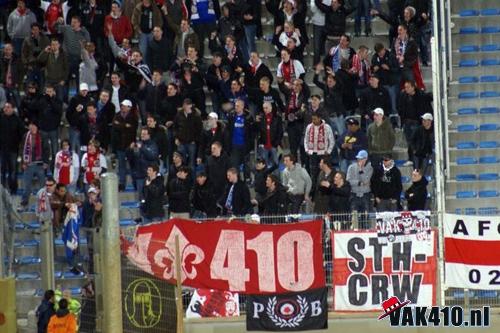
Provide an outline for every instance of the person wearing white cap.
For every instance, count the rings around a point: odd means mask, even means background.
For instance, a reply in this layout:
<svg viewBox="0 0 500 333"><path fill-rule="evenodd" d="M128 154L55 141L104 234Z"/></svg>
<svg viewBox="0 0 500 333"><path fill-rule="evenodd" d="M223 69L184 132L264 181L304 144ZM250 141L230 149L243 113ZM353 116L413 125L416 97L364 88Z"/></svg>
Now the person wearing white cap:
<svg viewBox="0 0 500 333"><path fill-rule="evenodd" d="M414 154L413 161L414 165L414 169L420 170L422 175L425 175L427 168L429 164L428 161L432 157L434 146L434 140L433 117L432 113L426 113L421 116L422 123L416 130L414 134L410 143L412 147Z"/></svg>
<svg viewBox="0 0 500 333"><path fill-rule="evenodd" d="M74 151L81 157L81 149L79 125L80 121L79 120L81 115L87 110L87 106L92 100L91 96L88 94L89 88L87 83L81 83L79 86L79 93L70 99L66 112L66 117L70 126L69 131L69 135L70 145Z"/></svg>
<svg viewBox="0 0 500 333"><path fill-rule="evenodd" d="M368 144L368 151L371 158L370 160L373 167L375 167L379 165L383 157L383 155L392 153L395 142L395 134L389 119L384 117L384 110L380 108L376 108L373 112L373 116L374 122L369 125L367 130Z"/></svg>
<svg viewBox="0 0 500 333"><path fill-rule="evenodd" d="M198 154L197 163L199 164L206 160L211 154L211 145L215 142L224 142L225 136L225 127L224 123L219 121L217 113L213 112L209 112L205 128L202 133L200 142L200 146L198 150Z"/></svg>
<svg viewBox="0 0 500 333"><path fill-rule="evenodd" d="M363 224L367 218L366 214L371 211L371 194L370 181L373 173L373 169L370 162L368 160L368 152L365 150L360 150L356 156L356 163L353 163L348 167L346 179L351 184L351 211L356 211L363 214L362 216Z"/></svg>

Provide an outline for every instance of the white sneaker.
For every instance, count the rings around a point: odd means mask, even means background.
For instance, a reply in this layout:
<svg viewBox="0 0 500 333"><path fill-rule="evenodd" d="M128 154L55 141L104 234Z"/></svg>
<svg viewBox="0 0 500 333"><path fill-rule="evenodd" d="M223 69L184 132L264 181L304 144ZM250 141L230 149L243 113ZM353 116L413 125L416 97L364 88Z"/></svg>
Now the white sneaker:
<svg viewBox="0 0 500 333"><path fill-rule="evenodd" d="M413 162L411 161L407 161L402 165L406 167L413 166Z"/></svg>

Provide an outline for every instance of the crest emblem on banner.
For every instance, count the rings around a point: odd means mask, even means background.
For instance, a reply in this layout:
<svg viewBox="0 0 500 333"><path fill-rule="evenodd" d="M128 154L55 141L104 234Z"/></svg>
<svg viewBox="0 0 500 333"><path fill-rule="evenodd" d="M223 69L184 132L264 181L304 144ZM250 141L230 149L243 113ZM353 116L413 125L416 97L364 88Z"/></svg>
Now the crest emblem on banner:
<svg viewBox="0 0 500 333"><path fill-rule="evenodd" d="M277 301L276 297L271 297L268 302L266 310L267 314L276 326L281 328L288 327L293 328L298 327L305 317L309 308L309 306L306 298L298 295L296 299L285 299Z"/></svg>

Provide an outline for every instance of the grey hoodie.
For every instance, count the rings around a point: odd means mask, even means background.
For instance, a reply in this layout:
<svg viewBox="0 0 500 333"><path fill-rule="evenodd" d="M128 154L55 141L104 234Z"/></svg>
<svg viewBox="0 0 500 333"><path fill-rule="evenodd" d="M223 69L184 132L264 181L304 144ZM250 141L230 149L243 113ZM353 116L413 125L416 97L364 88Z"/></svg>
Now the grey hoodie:
<svg viewBox="0 0 500 333"><path fill-rule="evenodd" d="M351 193L357 197L362 197L363 195L371 192L370 185L371 178L373 173L373 169L370 162L367 162L362 170L356 161L348 167L346 179L350 183L351 187ZM360 171L364 171L361 174Z"/></svg>
<svg viewBox="0 0 500 333"><path fill-rule="evenodd" d="M288 193L293 195L306 194L308 195L311 191L312 183L310 176L304 168L302 168L300 164L296 163L292 169L285 168L282 175L282 181L284 186L288 187Z"/></svg>

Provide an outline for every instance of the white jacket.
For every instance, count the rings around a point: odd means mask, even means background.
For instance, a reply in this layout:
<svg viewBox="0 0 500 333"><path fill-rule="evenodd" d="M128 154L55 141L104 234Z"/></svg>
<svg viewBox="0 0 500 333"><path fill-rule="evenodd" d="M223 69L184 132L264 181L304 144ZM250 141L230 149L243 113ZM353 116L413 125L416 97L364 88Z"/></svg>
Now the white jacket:
<svg viewBox="0 0 500 333"><path fill-rule="evenodd" d="M331 128L323 119L321 125L317 126L313 125L312 123L307 126L304 137L304 146L305 152L309 155L315 153L319 155L323 155L330 154L334 147L335 143L333 133ZM320 144L319 139L318 141L321 126L324 126L324 145ZM311 141L311 131L313 131Z"/></svg>
<svg viewBox="0 0 500 333"><path fill-rule="evenodd" d="M71 162L72 164L70 168L70 184L75 184L78 178L79 173L80 163L78 155L74 152L72 152L72 158ZM60 166L62 154L62 151L60 151L56 154L55 158L54 169L54 178L57 184L58 182L59 184L59 177L61 166Z"/></svg>

